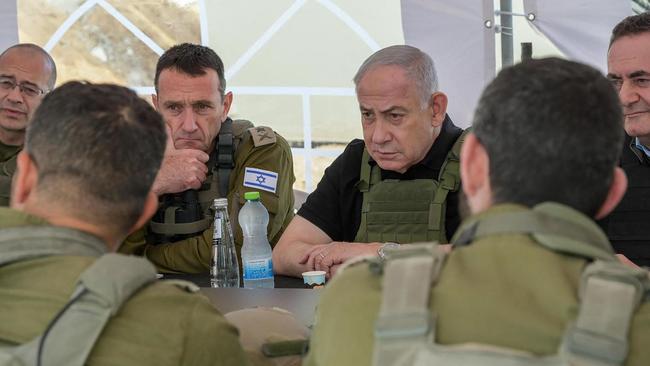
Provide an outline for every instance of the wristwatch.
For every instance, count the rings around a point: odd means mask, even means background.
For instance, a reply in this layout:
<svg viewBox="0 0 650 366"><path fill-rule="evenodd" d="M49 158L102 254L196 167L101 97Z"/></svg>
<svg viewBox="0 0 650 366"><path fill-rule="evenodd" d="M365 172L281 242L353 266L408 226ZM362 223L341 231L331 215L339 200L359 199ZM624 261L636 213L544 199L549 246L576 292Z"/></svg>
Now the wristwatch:
<svg viewBox="0 0 650 366"><path fill-rule="evenodd" d="M379 257L381 260L385 260L386 255L385 250L388 249L395 249L400 247L400 244L393 242L385 242L378 248L377 253Z"/></svg>

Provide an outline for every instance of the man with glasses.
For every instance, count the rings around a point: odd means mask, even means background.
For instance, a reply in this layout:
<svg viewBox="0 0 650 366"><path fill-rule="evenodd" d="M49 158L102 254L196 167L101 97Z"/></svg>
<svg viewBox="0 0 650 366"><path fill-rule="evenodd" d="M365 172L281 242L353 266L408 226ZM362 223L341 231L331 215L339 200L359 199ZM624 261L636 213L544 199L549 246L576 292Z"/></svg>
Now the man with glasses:
<svg viewBox="0 0 650 366"><path fill-rule="evenodd" d="M9 200L11 181L16 165L16 157L23 146L26 127L45 94L53 88L56 80L56 66L51 56L39 46L32 44L17 44L4 51L0 56L0 206L8 206Z"/></svg>

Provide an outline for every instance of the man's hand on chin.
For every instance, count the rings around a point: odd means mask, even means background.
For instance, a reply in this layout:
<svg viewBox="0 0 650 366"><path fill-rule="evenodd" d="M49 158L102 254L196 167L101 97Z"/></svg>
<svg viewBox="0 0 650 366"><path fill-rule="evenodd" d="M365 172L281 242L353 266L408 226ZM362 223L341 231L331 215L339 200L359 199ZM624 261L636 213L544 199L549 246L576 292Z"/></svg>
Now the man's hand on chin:
<svg viewBox="0 0 650 366"><path fill-rule="evenodd" d="M168 193L176 193L191 189L199 189L206 178L208 172L207 163L209 159L209 155L201 150L193 149L176 149L168 131L168 138L164 158L159 172L153 184L152 191L159 196Z"/></svg>

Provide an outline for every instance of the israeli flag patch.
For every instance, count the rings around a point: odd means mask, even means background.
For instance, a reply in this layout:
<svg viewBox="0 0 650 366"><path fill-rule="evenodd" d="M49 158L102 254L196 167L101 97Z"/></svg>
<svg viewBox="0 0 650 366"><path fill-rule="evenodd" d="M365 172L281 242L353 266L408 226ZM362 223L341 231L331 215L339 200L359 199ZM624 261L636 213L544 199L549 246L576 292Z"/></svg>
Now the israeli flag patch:
<svg viewBox="0 0 650 366"><path fill-rule="evenodd" d="M248 187L254 188L274 193L276 193L278 174L274 172L260 169L256 168L246 167L245 170L245 174L243 184L243 186Z"/></svg>

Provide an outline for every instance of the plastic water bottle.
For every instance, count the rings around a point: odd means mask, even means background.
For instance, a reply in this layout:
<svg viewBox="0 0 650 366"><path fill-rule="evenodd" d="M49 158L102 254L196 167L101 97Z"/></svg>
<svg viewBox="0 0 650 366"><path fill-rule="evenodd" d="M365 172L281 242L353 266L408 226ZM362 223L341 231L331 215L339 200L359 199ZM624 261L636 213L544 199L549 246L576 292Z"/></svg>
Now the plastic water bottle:
<svg viewBox="0 0 650 366"><path fill-rule="evenodd" d="M213 239L212 247L211 270L211 287L240 287L239 267L236 250L234 244L232 230L228 214L228 203L226 198L220 198L214 200L213 206L215 209Z"/></svg>
<svg viewBox="0 0 650 366"><path fill-rule="evenodd" d="M269 220L269 216L267 211L260 201L260 192L246 192L244 197L247 201L240 211L238 217L243 233L243 244L241 252L244 276L243 275L244 288L274 288L274 283L272 257L272 250L267 237L267 227Z"/></svg>

